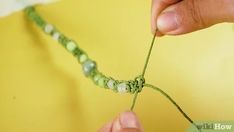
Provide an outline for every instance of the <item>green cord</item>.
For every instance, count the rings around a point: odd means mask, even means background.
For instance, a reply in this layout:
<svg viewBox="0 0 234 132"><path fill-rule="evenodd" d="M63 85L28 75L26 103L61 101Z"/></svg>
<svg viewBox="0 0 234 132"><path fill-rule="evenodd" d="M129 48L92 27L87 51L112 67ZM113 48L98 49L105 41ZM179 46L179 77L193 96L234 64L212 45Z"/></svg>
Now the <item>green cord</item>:
<svg viewBox="0 0 234 132"><path fill-rule="evenodd" d="M133 110L135 106L138 94L138 93L137 91L134 95L132 103L130 110L133 111Z"/></svg>
<svg viewBox="0 0 234 132"><path fill-rule="evenodd" d="M199 130L199 132L201 132L201 131L194 122L181 108L168 94L159 88L150 84L143 84L143 87L148 87L152 88L157 91L158 91L168 99L180 112L185 118ZM150 49L149 49L147 57L145 63L141 77L142 75L143 79L148 65L149 61L153 46L155 41L156 35L158 30L156 30L152 40L151 43ZM133 110L135 106L138 95L139 92L136 92L133 98L132 103L130 110L133 111Z"/></svg>
<svg viewBox="0 0 234 132"><path fill-rule="evenodd" d="M148 87L153 89L159 92L171 102L180 112L188 121L192 124L200 131L201 131L194 122L182 109L168 94L161 89L153 85L149 84L144 84L145 87Z"/></svg>
<svg viewBox="0 0 234 132"><path fill-rule="evenodd" d="M151 88L159 92L167 98L171 103L177 107L177 108L181 113L189 122L193 124L194 122L180 107L168 94L159 88L150 84L146 84L143 86Z"/></svg>
<svg viewBox="0 0 234 132"><path fill-rule="evenodd" d="M156 30L152 40L151 43L150 49L149 49L147 57L145 63L142 73L143 78L144 76L146 71L149 61L153 47L155 41L156 35L158 30Z"/></svg>
<svg viewBox="0 0 234 132"><path fill-rule="evenodd" d="M156 30L152 40L151 42L150 49L149 49L147 57L145 63L145 64L141 75L143 79L148 65L151 54L155 40L156 36L158 30ZM136 92L133 98L132 104L130 110L133 111L133 110L135 106L135 105L138 95L139 92Z"/></svg>

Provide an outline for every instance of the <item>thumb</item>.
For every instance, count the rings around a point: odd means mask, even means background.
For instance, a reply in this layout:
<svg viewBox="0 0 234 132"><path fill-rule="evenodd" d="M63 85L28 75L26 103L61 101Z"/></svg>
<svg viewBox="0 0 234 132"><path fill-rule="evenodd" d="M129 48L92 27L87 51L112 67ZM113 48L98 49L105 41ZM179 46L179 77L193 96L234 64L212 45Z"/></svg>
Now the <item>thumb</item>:
<svg viewBox="0 0 234 132"><path fill-rule="evenodd" d="M182 1L177 3L169 6L160 14L157 20L157 26L160 32L164 34L173 35L177 35L192 32L201 29L206 28L215 24L223 22L234 22L234 0L184 0Z"/></svg>
<svg viewBox="0 0 234 132"><path fill-rule="evenodd" d="M138 119L134 113L129 111L125 112L124 112L120 114L118 118L117 117L113 123L112 130L112 132L143 132L143 130Z"/></svg>

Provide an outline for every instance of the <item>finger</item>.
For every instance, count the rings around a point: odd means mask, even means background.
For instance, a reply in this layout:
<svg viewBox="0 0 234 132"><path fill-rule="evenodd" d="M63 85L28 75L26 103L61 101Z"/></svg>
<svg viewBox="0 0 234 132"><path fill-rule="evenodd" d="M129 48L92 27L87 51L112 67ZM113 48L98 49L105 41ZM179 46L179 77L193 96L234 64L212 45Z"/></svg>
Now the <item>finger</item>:
<svg viewBox="0 0 234 132"><path fill-rule="evenodd" d="M113 121L110 122L106 124L100 129L99 128L98 132L111 132L112 130L111 131L112 127Z"/></svg>
<svg viewBox="0 0 234 132"><path fill-rule="evenodd" d="M234 1L232 0L185 0L168 7L161 13L157 20L157 26L162 33L165 34L175 35L187 33L195 31L201 29L206 28L212 25L222 22L233 22L234 20Z"/></svg>
<svg viewBox="0 0 234 132"><path fill-rule="evenodd" d="M113 123L112 131L115 132L142 132L143 130L141 126L139 121L136 116L133 112L128 111L126 112L121 113L117 119L115 119L115 121Z"/></svg>
<svg viewBox="0 0 234 132"><path fill-rule="evenodd" d="M122 128L120 122L119 117L115 119L112 126L112 132L120 132Z"/></svg>
<svg viewBox="0 0 234 132"><path fill-rule="evenodd" d="M156 30L156 21L158 16L161 12L163 10L168 6L177 2L181 0L152 0L151 11L151 28L153 35Z"/></svg>
<svg viewBox="0 0 234 132"><path fill-rule="evenodd" d="M143 132L141 130L134 128L125 128L120 131L118 132Z"/></svg>

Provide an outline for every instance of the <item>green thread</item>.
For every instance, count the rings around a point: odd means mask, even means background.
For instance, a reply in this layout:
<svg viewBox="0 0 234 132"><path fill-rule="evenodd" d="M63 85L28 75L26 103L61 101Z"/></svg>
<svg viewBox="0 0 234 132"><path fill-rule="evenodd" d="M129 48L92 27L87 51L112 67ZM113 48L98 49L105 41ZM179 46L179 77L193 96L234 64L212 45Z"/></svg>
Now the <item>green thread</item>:
<svg viewBox="0 0 234 132"><path fill-rule="evenodd" d="M138 94L138 93L137 91L134 95L132 103L130 110L133 111L133 110L135 106Z"/></svg>
<svg viewBox="0 0 234 132"><path fill-rule="evenodd" d="M142 76L144 77L146 71L149 61L151 54L153 46L155 41L156 35L158 30L156 30L152 40L151 43L150 49L149 49L148 53L145 64L143 69Z"/></svg>
<svg viewBox="0 0 234 132"><path fill-rule="evenodd" d="M74 55L77 60L79 61L82 66L83 71L86 76L87 77L93 80L94 84L101 87L111 89L115 92L124 92L133 93L134 95L132 102L131 108L129 109L133 110L137 101L138 93L142 91L143 87L149 87L157 91L158 91L168 99L169 99L172 104L177 107L177 108L188 121L193 124L197 127L197 126L193 121L180 107L169 95L159 88L156 87L150 84L145 84L145 80L144 77L149 61L153 47L156 38L157 30L156 31L151 42L151 43L142 73L141 75L137 77L133 80L123 81L116 80L110 77L106 77L105 75L98 71L98 69L95 61L91 60L85 52L80 48L79 47L76 42L66 36L58 31L53 25L46 23L46 22L36 11L34 7L26 7L25 12L29 18L33 21L46 33L51 36L56 40L67 50Z"/></svg>
<svg viewBox="0 0 234 132"><path fill-rule="evenodd" d="M191 123L194 123L192 119L188 116L187 115L180 107L168 94L159 88L150 84L146 84L143 86L151 88L159 92L167 98L171 103L177 107L177 108L182 114L186 119L189 119L187 120Z"/></svg>
<svg viewBox="0 0 234 132"><path fill-rule="evenodd" d="M188 121L192 124L200 131L201 131L194 122L182 109L168 94L161 89L153 85L149 84L146 84L143 86L151 88L159 92L171 102L179 111Z"/></svg>
<svg viewBox="0 0 234 132"><path fill-rule="evenodd" d="M151 54L155 40L156 36L158 30L156 30L152 40L151 42L150 49L149 49L147 57L145 63L141 76L142 79L144 79L144 76L148 65ZM133 110L135 106L136 100L137 100L138 94L140 91L139 91L135 93L132 103L130 110L133 111ZM137 87L141 89L142 89L144 84L143 83L141 87Z"/></svg>

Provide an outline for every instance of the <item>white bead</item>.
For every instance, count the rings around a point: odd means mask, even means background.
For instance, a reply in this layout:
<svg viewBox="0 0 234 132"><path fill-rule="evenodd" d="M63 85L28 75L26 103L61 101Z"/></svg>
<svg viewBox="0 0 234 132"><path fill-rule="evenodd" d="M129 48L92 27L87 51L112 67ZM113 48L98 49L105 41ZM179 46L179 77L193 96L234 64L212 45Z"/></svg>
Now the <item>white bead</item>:
<svg viewBox="0 0 234 132"><path fill-rule="evenodd" d="M114 85L115 81L111 79L107 82L107 84L108 88L113 89L114 89Z"/></svg>
<svg viewBox="0 0 234 132"><path fill-rule="evenodd" d="M53 33L53 36L52 36L54 40L58 41L60 36L60 33L58 32Z"/></svg>
<svg viewBox="0 0 234 132"><path fill-rule="evenodd" d="M74 41L69 41L66 46L67 50L71 52L74 51L77 46L76 45Z"/></svg>
<svg viewBox="0 0 234 132"><path fill-rule="evenodd" d="M88 58L89 57L85 54L82 54L79 59L80 63L84 63Z"/></svg>
<svg viewBox="0 0 234 132"><path fill-rule="evenodd" d="M123 82L124 83L121 83L117 85L117 89L119 93L126 93L127 91L127 84Z"/></svg>
<svg viewBox="0 0 234 132"><path fill-rule="evenodd" d="M54 28L53 25L50 24L46 24L44 31L49 34L53 31Z"/></svg>

